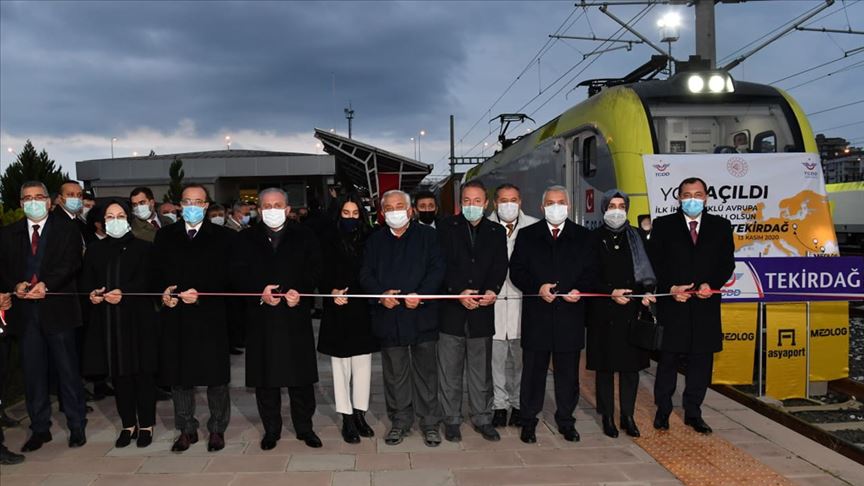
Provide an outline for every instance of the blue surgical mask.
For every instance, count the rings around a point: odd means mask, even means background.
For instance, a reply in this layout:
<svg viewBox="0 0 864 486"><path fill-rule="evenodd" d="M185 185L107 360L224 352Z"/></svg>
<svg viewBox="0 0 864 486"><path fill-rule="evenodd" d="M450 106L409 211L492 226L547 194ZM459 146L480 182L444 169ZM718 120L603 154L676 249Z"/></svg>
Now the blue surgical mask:
<svg viewBox="0 0 864 486"><path fill-rule="evenodd" d="M42 201L32 200L23 202L23 209L27 218L32 221L41 221L47 214L47 201Z"/></svg>
<svg viewBox="0 0 864 486"><path fill-rule="evenodd" d="M126 219L112 219L105 222L105 232L113 238L121 238L127 234L130 230L130 227Z"/></svg>
<svg viewBox="0 0 864 486"><path fill-rule="evenodd" d="M483 217L484 208L480 206L467 205L462 207L462 214L464 215L465 219L472 223L477 221Z"/></svg>
<svg viewBox="0 0 864 486"><path fill-rule="evenodd" d="M76 213L81 210L83 204L81 198L73 197L66 197L64 205L65 209L71 213Z"/></svg>
<svg viewBox="0 0 864 486"><path fill-rule="evenodd" d="M690 198L682 199L680 202L682 210L688 217L694 218L698 216L703 212L704 208L704 202L702 199Z"/></svg>
<svg viewBox="0 0 864 486"><path fill-rule="evenodd" d="M195 205L182 206L182 216L185 221L189 224L194 226L203 221L205 215L204 208Z"/></svg>
<svg viewBox="0 0 864 486"><path fill-rule="evenodd" d="M243 215L241 219L241 224L246 225L248 225L250 221L250 215Z"/></svg>
<svg viewBox="0 0 864 486"><path fill-rule="evenodd" d="M135 216L142 220L148 220L151 218L152 212L150 208L149 204L145 205L134 205L133 212Z"/></svg>
<svg viewBox="0 0 864 486"><path fill-rule="evenodd" d="M176 222L177 220L177 215L171 212L167 213L163 213L165 214L161 215L167 218L172 222Z"/></svg>

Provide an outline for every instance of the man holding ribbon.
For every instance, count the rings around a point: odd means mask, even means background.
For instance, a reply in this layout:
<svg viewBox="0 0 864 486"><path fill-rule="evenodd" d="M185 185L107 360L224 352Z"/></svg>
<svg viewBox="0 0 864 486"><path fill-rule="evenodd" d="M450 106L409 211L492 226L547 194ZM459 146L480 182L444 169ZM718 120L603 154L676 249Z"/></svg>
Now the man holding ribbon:
<svg viewBox="0 0 864 486"><path fill-rule="evenodd" d="M214 225L204 217L209 201L209 195L205 187L198 184L188 184L182 192L183 223L166 226L157 233L154 245L158 288L163 289L161 314L162 332L160 339L160 383L171 386L175 415L175 428L181 432L171 449L175 452L182 452L198 441L198 422L195 416L195 386L206 386L210 413L207 428L210 433L208 451L217 451L224 448L224 434L230 418L229 382L230 378L229 350L225 298L220 296L198 296L199 292L224 292L230 289L230 273L226 262L230 261L235 234L224 227Z"/></svg>
<svg viewBox="0 0 864 486"><path fill-rule="evenodd" d="M579 293L590 291L595 277L595 265L589 230L568 219L570 202L567 189L562 186L551 186L544 191L541 206L545 219L520 231L510 261L510 277L515 286L525 294L522 310L522 335L523 365L520 396L522 423L521 440L526 443L536 443L535 428L543 405L548 367L551 359L553 364L556 407L555 420L559 431L565 440L575 442L580 440L573 415L579 396L579 377L578 372L581 350L584 346L585 309Z"/></svg>
<svg viewBox="0 0 864 486"><path fill-rule="evenodd" d="M659 430L669 430L669 417L673 408L672 399L676 386L679 362L686 362L685 389L683 393L684 421L697 432L707 434L713 431L701 417L701 405L711 380L714 353L722 350L721 299L719 291L731 276L735 266L733 234L729 220L707 212L708 188L704 180L695 177L683 180L678 187L679 210L675 213L655 219L649 243L649 252L658 283L658 292L668 292L674 296L657 299L657 319L664 329L654 388L656 411L654 427Z"/></svg>
<svg viewBox="0 0 864 486"><path fill-rule="evenodd" d="M73 295L56 295L46 299L47 293L75 293L77 276L82 264L82 237L71 219L62 213L50 212L51 203L47 188L41 182L31 181L23 184L20 193L25 218L4 229L0 243L0 291L13 292L16 299L6 318L10 325L8 331L20 337L21 363L24 375L26 404L31 423L32 435L22 448L23 452L35 451L51 439L51 413L49 393L49 366L53 367L69 430L69 447L80 447L86 443L85 428L86 424L85 397L80 375L75 329L82 324L79 298Z"/></svg>

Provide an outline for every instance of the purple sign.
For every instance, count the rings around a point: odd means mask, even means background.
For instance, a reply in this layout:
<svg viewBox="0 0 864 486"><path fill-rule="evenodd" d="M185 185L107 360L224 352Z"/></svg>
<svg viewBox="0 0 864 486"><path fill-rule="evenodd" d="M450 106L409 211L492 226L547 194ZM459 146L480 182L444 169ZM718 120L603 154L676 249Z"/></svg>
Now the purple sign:
<svg viewBox="0 0 864 486"><path fill-rule="evenodd" d="M864 299L863 279L861 273L864 269L864 257L763 257L761 258L736 258L736 266L732 278L722 288L723 301L740 302L796 302L833 300L844 301Z"/></svg>

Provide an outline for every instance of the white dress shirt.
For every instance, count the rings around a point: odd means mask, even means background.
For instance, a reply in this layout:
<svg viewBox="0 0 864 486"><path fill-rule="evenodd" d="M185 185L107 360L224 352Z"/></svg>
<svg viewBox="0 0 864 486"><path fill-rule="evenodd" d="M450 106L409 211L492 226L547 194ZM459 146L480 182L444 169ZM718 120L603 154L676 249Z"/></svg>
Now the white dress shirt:
<svg viewBox="0 0 864 486"><path fill-rule="evenodd" d="M34 222L31 220L27 219L28 229L28 234L29 240L27 241L32 241L34 229L33 226L36 225L40 225L37 231L40 237L42 232L43 232L45 223L46 223L48 218L46 218L38 222Z"/></svg>
<svg viewBox="0 0 864 486"><path fill-rule="evenodd" d="M559 229L559 231L557 237L560 237L563 232L563 229L565 225L566 221L557 226L557 227L546 221L550 234L554 235L553 229L555 228Z"/></svg>

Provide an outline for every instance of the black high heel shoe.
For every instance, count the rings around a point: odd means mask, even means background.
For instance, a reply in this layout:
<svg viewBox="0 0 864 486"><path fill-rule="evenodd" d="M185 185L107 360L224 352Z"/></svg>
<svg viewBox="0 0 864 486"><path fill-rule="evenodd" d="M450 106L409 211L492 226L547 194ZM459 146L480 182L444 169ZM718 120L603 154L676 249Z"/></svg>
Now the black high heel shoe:
<svg viewBox="0 0 864 486"><path fill-rule="evenodd" d="M602 415L602 427L604 434L612 438L618 438L619 432L615 425L614 421L611 415Z"/></svg>
<svg viewBox="0 0 864 486"><path fill-rule="evenodd" d="M129 445L134 438L135 440L138 436L138 430L136 426L132 429L123 429L115 442L115 447L119 448L123 448Z"/></svg>
<svg viewBox="0 0 864 486"><path fill-rule="evenodd" d="M138 436L136 444L137 448L143 448L149 446L152 442L153 432L152 434L152 429L138 429Z"/></svg>
<svg viewBox="0 0 864 486"><path fill-rule="evenodd" d="M621 416L620 419L621 428L625 431L628 436L633 437L641 437L640 432L632 416Z"/></svg>

